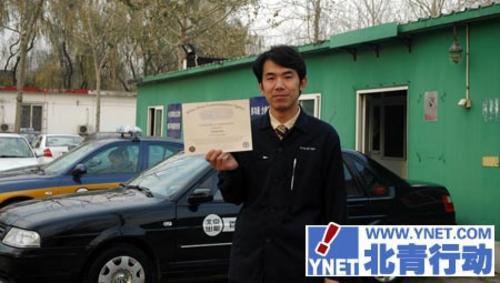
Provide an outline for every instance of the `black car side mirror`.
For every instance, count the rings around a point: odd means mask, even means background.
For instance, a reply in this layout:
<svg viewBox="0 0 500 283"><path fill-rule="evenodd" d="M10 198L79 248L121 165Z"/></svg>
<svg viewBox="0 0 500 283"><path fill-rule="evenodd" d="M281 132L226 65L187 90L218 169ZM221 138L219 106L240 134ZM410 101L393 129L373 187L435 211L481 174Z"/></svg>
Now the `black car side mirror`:
<svg viewBox="0 0 500 283"><path fill-rule="evenodd" d="M188 202L191 204L197 204L205 202L208 202L213 200L213 196L210 189L208 188L199 188L197 189L196 189L190 194L188 198Z"/></svg>
<svg viewBox="0 0 500 283"><path fill-rule="evenodd" d="M77 164L71 172L72 175L76 177L79 177L84 174L87 173L87 169L85 165L80 163L81 164Z"/></svg>

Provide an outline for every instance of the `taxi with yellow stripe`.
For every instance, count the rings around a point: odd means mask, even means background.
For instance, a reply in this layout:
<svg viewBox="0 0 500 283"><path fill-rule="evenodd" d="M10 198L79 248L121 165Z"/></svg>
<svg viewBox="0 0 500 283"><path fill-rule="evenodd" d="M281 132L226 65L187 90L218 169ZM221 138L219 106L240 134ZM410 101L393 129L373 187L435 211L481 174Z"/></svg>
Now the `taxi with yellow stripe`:
<svg viewBox="0 0 500 283"><path fill-rule="evenodd" d="M48 164L26 167L14 170L0 172L0 207L17 202L32 199L71 193L116 188L120 183L125 182L137 174L179 151L183 148L182 142L176 140L156 137L141 137L136 134L125 135L120 134L113 137L109 137L90 140L66 154Z"/></svg>

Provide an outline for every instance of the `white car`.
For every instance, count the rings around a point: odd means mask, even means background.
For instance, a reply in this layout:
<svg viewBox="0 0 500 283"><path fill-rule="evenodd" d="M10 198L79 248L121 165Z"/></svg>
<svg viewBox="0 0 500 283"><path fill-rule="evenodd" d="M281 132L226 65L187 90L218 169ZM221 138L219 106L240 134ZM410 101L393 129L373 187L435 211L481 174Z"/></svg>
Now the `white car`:
<svg viewBox="0 0 500 283"><path fill-rule="evenodd" d="M26 139L19 134L7 133L0 133L0 171L4 171L7 170L27 166L40 164L39 163L36 156L33 150Z"/></svg>
<svg viewBox="0 0 500 283"><path fill-rule="evenodd" d="M78 135L66 134L43 134L38 136L33 143L34 149L36 154L39 158L40 163L47 163L55 159L77 146L82 142L82 138Z"/></svg>

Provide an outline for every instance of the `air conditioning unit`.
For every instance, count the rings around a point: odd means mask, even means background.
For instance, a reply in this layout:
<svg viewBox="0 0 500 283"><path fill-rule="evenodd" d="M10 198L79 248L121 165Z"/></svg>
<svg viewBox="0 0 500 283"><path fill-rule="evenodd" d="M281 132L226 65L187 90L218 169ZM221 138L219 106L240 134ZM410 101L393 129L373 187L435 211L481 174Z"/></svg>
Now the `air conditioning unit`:
<svg viewBox="0 0 500 283"><path fill-rule="evenodd" d="M12 124L3 123L1 124L0 125L0 132L13 132L14 130L14 125Z"/></svg>
<svg viewBox="0 0 500 283"><path fill-rule="evenodd" d="M78 125L77 129L78 133L78 134L83 135L88 135L90 131L89 126L87 125Z"/></svg>

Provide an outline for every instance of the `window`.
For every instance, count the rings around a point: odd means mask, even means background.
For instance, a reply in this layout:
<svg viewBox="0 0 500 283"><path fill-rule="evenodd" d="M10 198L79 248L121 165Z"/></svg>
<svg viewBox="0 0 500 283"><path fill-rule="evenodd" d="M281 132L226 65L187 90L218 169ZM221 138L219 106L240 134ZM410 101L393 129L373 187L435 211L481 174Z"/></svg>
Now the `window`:
<svg viewBox="0 0 500 283"><path fill-rule="evenodd" d="M200 182L196 187L196 189L210 189L213 195L213 201L218 202L224 202L224 200L222 194L219 189L217 185L218 181L218 173L214 172L210 172L209 176L204 177L206 178Z"/></svg>
<svg viewBox="0 0 500 283"><path fill-rule="evenodd" d="M174 153L174 151L166 145L158 144L151 144L150 146L149 144L148 159L148 168L160 162Z"/></svg>
<svg viewBox="0 0 500 283"><path fill-rule="evenodd" d="M147 187L155 194L170 198L180 192L193 182L193 179L207 169L207 164L205 160L195 156L175 155L154 167L144 172L136 178L131 181L128 185L137 185Z"/></svg>
<svg viewBox="0 0 500 283"><path fill-rule="evenodd" d="M372 152L379 152L380 150L380 121L380 106L376 104L373 108L372 130L371 139Z"/></svg>
<svg viewBox="0 0 500 283"><path fill-rule="evenodd" d="M23 104L21 110L21 128L33 128L33 130L40 132L42 129L42 105Z"/></svg>
<svg viewBox="0 0 500 283"><path fill-rule="evenodd" d="M317 118L320 118L320 108L321 110L320 103L320 99L321 95L319 94L303 94L299 96L299 102L303 110L310 115L311 115Z"/></svg>
<svg viewBox="0 0 500 283"><path fill-rule="evenodd" d="M374 197L385 197L389 195L389 191L388 188L380 178L373 173L373 171L368 168L365 164L358 160L353 158L352 162L358 174L363 187L365 188L369 196Z"/></svg>
<svg viewBox="0 0 500 283"><path fill-rule="evenodd" d="M121 173L134 173L138 171L139 147L138 143L131 145L116 145L109 148L98 153L83 163L87 168L87 174L98 174Z"/></svg>
<svg viewBox="0 0 500 283"><path fill-rule="evenodd" d="M29 158L34 156L28 144L24 138L18 137L0 137L0 158Z"/></svg>
<svg viewBox="0 0 500 283"><path fill-rule="evenodd" d="M404 144L406 117L406 107L403 105L386 105L385 108L385 115L384 120L385 124L384 141L384 152L385 156L390 157L396 157L403 158L405 157L404 150Z"/></svg>
<svg viewBox="0 0 500 283"><path fill-rule="evenodd" d="M365 128L368 142L367 147L363 150L372 156L375 154L380 158L398 160L406 160L406 92L402 91L390 91L392 92L372 93L366 95L366 113Z"/></svg>
<svg viewBox="0 0 500 283"><path fill-rule="evenodd" d="M362 191L360 191L353 178L352 175L346 165L344 163L344 169L345 183L347 195L349 197L362 197L363 195Z"/></svg>
<svg viewBox="0 0 500 283"><path fill-rule="evenodd" d="M213 200L217 202L224 202L223 196L222 195L217 185L218 181L218 173L213 173L205 179L198 187L201 188L210 188L213 194Z"/></svg>
<svg viewBox="0 0 500 283"><path fill-rule="evenodd" d="M33 148L37 148L36 149L40 148L43 137L44 136L41 136L37 137L35 141L33 143Z"/></svg>
<svg viewBox="0 0 500 283"><path fill-rule="evenodd" d="M151 106L149 107L148 108L148 135L151 136L162 136L163 132L163 106Z"/></svg>

